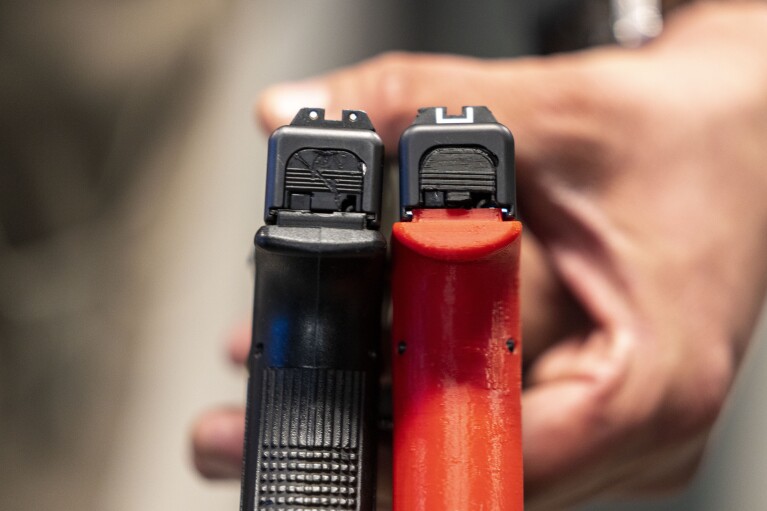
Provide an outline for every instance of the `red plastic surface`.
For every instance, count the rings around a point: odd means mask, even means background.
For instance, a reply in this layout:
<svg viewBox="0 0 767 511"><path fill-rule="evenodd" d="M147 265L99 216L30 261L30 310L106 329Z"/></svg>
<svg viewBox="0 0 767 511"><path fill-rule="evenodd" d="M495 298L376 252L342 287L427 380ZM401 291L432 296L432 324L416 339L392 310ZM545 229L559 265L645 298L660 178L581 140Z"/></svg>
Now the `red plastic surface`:
<svg viewBox="0 0 767 511"><path fill-rule="evenodd" d="M393 290L394 480L393 511L514 511L523 510L523 485L520 406L521 380L521 354L518 287L521 223L503 220L496 209L414 211L414 220L393 225ZM516 346L511 352L507 343L511 338Z"/></svg>

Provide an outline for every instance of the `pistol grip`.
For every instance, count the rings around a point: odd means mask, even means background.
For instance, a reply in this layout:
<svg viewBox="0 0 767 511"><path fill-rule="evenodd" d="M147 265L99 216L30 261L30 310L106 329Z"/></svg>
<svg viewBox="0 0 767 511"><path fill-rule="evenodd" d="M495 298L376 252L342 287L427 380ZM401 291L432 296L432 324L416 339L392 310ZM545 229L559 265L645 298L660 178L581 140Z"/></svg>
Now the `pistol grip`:
<svg viewBox="0 0 767 511"><path fill-rule="evenodd" d="M393 301L394 511L473 510L522 511L523 493L520 403L521 387L521 349L518 288L521 224L516 221L503 221L499 210L476 209L472 210L416 210L413 221L396 223L393 232Z"/></svg>

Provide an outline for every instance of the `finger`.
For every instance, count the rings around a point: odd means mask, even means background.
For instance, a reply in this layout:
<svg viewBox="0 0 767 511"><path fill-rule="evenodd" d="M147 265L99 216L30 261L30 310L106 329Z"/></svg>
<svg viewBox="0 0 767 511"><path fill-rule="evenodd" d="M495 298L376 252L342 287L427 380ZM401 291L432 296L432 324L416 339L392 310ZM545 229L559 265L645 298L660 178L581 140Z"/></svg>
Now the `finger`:
<svg viewBox="0 0 767 511"><path fill-rule="evenodd" d="M239 408L227 408L207 412L200 417L193 427L192 438L193 459L198 472L208 478L215 479L236 478L240 476L244 433L244 411Z"/></svg>
<svg viewBox="0 0 767 511"><path fill-rule="evenodd" d="M521 274L520 283L522 335L523 341L523 365L525 369L547 348L565 337L579 334L584 335L592 327L589 318L560 280L547 254L537 239L529 230L525 230L521 255Z"/></svg>
<svg viewBox="0 0 767 511"><path fill-rule="evenodd" d="M338 115L342 109L358 108L367 112L381 137L388 152L394 152L401 132L413 121L419 107L436 105L456 109L465 104L477 104L477 100L473 101L469 82L479 80L480 61L452 56L431 56L397 53L383 55L326 75L301 82L276 85L266 90L261 96L257 106L257 116L267 132L289 123L296 111L301 107L314 106L325 108L329 116Z"/></svg>
<svg viewBox="0 0 767 511"><path fill-rule="evenodd" d="M578 445L582 452L565 463L555 461L547 469L552 472L542 477L540 465L553 458L539 449L525 445L525 476L526 510L532 511L568 508L596 497L622 498L640 496L661 495L684 488L692 479L700 462L708 437L708 431L696 434L690 438L678 438L673 441L661 440L657 423L640 421L633 424L625 420L621 426L614 428L603 426L610 412L594 413L595 390L589 388L589 382L557 383L536 395L530 394L524 404L529 407L536 407L549 400L549 407L563 408L557 414L563 427L546 432L552 436L547 440L554 450L562 447L572 455L571 445ZM525 428L540 428L543 421L529 419L538 414L526 410ZM570 438L561 434L564 429L575 430ZM588 428L578 428L578 424L589 424ZM558 463L561 469L556 474L554 468ZM538 455L540 463L531 462Z"/></svg>
<svg viewBox="0 0 767 511"><path fill-rule="evenodd" d="M248 320L244 320L233 328L229 334L227 344L227 349L230 360L237 365L245 365L248 358L251 342L251 322Z"/></svg>
<svg viewBox="0 0 767 511"><path fill-rule="evenodd" d="M612 331L606 328L595 332L584 338L575 337L548 349L536 362L529 375L531 386L523 395L523 424L526 490L531 509L548 509L572 505L592 496L615 490L615 486L625 480L627 473L637 468L627 466L630 461L650 451L658 441L653 424L658 412L667 381L659 364L643 354L652 348L646 342L640 351L636 335L621 331Z"/></svg>
<svg viewBox="0 0 767 511"><path fill-rule="evenodd" d="M389 53L322 76L299 82L280 84L271 87L262 94L256 106L256 115L267 132L289 123L299 108L308 106L325 108L330 116L338 116L341 110L353 108L366 110L390 154L396 153L399 136L413 120L419 108L429 106L446 106L450 112L459 112L462 105L488 105L500 122L507 125L521 141L527 139L529 129L556 126L551 116L569 115L571 110L579 110L583 105L572 98L573 91L578 92L581 73L569 74L570 65L553 65L541 66L539 60L491 61L444 55L426 55L402 53ZM519 150L533 154L535 149L518 143ZM568 98L563 103L558 98Z"/></svg>

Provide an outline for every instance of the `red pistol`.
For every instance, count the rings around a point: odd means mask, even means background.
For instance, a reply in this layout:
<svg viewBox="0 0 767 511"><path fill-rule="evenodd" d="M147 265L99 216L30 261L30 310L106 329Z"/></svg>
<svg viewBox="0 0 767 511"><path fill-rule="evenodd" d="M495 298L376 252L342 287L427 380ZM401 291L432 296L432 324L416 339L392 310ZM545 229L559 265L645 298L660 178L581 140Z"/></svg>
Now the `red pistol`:
<svg viewBox="0 0 767 511"><path fill-rule="evenodd" d="M401 221L393 226L393 305L394 511L517 511L523 509L523 484L520 405L521 389L521 349L518 282L522 225L515 217L514 139L508 129L497 122L487 107L463 107L462 116L447 116L444 108L421 109L413 125L406 130L400 141Z"/></svg>

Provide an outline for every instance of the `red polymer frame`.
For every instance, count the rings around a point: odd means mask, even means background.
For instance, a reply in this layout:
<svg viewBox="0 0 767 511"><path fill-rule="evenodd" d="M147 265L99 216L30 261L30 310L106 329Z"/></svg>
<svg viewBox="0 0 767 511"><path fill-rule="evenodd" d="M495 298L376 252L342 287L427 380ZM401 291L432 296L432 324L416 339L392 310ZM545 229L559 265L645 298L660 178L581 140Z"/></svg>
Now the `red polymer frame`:
<svg viewBox="0 0 767 511"><path fill-rule="evenodd" d="M393 511L519 511L523 509L523 486L520 407L521 383L521 349L519 307L519 263L522 225L516 221L503 221L499 209L415 210L412 221L393 225L393 318L394 482Z"/></svg>

